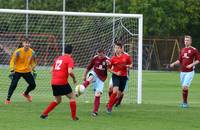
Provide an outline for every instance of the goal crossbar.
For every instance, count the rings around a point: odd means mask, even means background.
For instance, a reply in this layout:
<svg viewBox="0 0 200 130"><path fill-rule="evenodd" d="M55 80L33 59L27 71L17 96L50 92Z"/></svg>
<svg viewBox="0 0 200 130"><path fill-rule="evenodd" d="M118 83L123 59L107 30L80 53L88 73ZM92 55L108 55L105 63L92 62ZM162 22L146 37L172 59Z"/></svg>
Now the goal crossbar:
<svg viewBox="0 0 200 130"><path fill-rule="evenodd" d="M85 16L100 17L129 17L142 18L142 14L129 14L113 13L98 13L82 12L69 12L53 11L49 11L33 10L27 10L11 9L0 9L0 12L3 13L11 13L26 14L36 14L41 15L39 14L44 15L59 15L64 16L62 15L73 16Z"/></svg>

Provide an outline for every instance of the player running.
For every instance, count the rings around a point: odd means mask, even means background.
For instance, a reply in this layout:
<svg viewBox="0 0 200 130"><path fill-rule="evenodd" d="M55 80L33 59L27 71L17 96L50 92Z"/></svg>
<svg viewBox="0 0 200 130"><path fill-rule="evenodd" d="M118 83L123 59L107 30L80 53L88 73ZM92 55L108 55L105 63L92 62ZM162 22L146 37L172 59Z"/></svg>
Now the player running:
<svg viewBox="0 0 200 130"><path fill-rule="evenodd" d="M69 76L73 79L74 85L76 82L76 80L73 72L74 62L73 58L71 57L72 49L73 49L71 45L65 45L65 54L62 56L60 56L54 60L54 63L52 69L52 77L51 84L53 92L53 96L55 97L55 101L51 102L46 109L45 109L40 117L45 120L48 116L49 112L53 110L62 100L62 96L67 96L70 100L70 105L72 121L73 120L75 121L79 119L76 115L76 104L75 95L72 91L72 89L69 83L68 82L68 76Z"/></svg>
<svg viewBox="0 0 200 130"><path fill-rule="evenodd" d="M108 91L109 99L111 95L112 95L113 91L113 83L112 76L109 81L109 86ZM116 108L117 107L120 106L123 98L124 96L124 92L123 92L120 97L118 97L114 104ZM128 73L127 77L127 81L125 87L125 92L128 88L128 84L130 69L134 68L133 67L133 65L132 63L129 67L128 69L127 67L127 73ZM122 46L123 52L124 53L128 55L129 54L124 51L124 46Z"/></svg>
<svg viewBox="0 0 200 130"><path fill-rule="evenodd" d="M128 67L129 69L132 65L132 61L130 56L126 53L124 53L123 48L123 44L121 42L117 41L115 44L114 51L115 49L115 55L111 57L109 65L111 69L109 70L112 72L113 90L113 91L109 99L109 101L107 107L107 113L111 113L113 105L115 104L119 97L121 97L126 85L127 79L127 74L128 76L127 69Z"/></svg>

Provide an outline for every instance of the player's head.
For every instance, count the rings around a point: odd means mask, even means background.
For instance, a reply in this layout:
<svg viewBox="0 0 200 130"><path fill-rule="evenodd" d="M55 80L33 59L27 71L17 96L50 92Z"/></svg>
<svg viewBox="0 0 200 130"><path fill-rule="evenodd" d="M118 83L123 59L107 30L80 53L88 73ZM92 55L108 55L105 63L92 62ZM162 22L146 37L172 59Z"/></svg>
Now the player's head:
<svg viewBox="0 0 200 130"><path fill-rule="evenodd" d="M28 49L30 47L30 43L28 38L23 38L22 40L22 44L25 49Z"/></svg>
<svg viewBox="0 0 200 130"><path fill-rule="evenodd" d="M192 42L192 37L188 35L185 35L184 38L184 43L186 47L191 46Z"/></svg>
<svg viewBox="0 0 200 130"><path fill-rule="evenodd" d="M122 46L124 46L121 41L116 41L115 43L114 50L116 54L119 54L123 52L124 51L124 47Z"/></svg>
<svg viewBox="0 0 200 130"><path fill-rule="evenodd" d="M98 57L101 58L105 57L105 50L103 49L99 49L97 52Z"/></svg>
<svg viewBox="0 0 200 130"><path fill-rule="evenodd" d="M73 49L72 45L70 44L66 44L64 50L65 54L71 54Z"/></svg>

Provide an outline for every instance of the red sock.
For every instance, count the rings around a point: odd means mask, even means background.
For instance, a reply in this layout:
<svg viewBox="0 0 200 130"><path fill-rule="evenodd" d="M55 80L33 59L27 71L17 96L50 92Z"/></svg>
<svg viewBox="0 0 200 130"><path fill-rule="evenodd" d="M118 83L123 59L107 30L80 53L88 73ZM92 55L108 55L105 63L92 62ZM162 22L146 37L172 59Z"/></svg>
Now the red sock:
<svg viewBox="0 0 200 130"><path fill-rule="evenodd" d="M51 111L58 105L57 102L54 101L50 103L47 108L46 108L42 114L45 115L49 115L47 114Z"/></svg>
<svg viewBox="0 0 200 130"><path fill-rule="evenodd" d="M184 89L182 90L183 102L186 103L187 103L188 92L189 91Z"/></svg>
<svg viewBox="0 0 200 130"><path fill-rule="evenodd" d="M83 84L85 87L86 89L90 83L90 82L86 80L86 81L83 82Z"/></svg>
<svg viewBox="0 0 200 130"><path fill-rule="evenodd" d="M97 113L99 108L100 102L100 96L95 96L94 103L93 113L94 112L96 112Z"/></svg>
<svg viewBox="0 0 200 130"><path fill-rule="evenodd" d="M108 109L112 109L113 106L116 100L117 93L112 93L112 95L110 97L108 105Z"/></svg>
<svg viewBox="0 0 200 130"><path fill-rule="evenodd" d="M115 100L113 104L113 105L116 104L117 104L117 103L119 99L120 98L116 96Z"/></svg>
<svg viewBox="0 0 200 130"><path fill-rule="evenodd" d="M70 101L70 103L71 115L72 119L75 119L76 117L76 101Z"/></svg>
<svg viewBox="0 0 200 130"><path fill-rule="evenodd" d="M109 97L112 95L112 91L109 91L108 93Z"/></svg>
<svg viewBox="0 0 200 130"><path fill-rule="evenodd" d="M118 99L116 102L116 105L120 105L124 95L122 92L122 94Z"/></svg>

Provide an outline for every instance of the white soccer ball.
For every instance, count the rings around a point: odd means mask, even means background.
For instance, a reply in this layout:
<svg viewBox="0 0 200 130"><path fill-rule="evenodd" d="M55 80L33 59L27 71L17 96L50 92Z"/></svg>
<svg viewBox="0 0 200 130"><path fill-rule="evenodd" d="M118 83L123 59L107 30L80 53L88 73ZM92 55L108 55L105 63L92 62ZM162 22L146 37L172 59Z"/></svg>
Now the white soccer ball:
<svg viewBox="0 0 200 130"><path fill-rule="evenodd" d="M75 88L75 93L77 97L79 96L85 92L85 87L81 84L82 85L77 85Z"/></svg>

